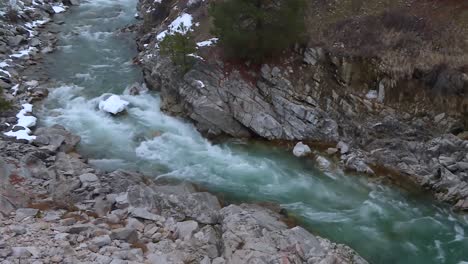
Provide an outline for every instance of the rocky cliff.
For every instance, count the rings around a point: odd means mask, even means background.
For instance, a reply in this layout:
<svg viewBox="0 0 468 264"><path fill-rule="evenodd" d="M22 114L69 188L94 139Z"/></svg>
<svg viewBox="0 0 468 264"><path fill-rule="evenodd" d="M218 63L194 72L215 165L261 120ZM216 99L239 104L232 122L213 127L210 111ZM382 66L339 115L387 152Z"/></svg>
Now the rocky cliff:
<svg viewBox="0 0 468 264"><path fill-rule="evenodd" d="M294 51L283 54L262 65L257 65L224 60L220 49L214 44L205 45L206 41L212 38L209 33L210 22L207 11L208 1L164 1L158 2L141 0L139 6L140 16L143 20L140 29L139 47L141 51L139 56L148 86L161 93L163 108L168 113L183 116L193 121L200 131L210 136L257 137L273 140L302 141L329 145L328 153L337 157L344 168L373 175L376 171L401 175L424 187L432 190L440 200L446 201L462 209L468 209L468 142L466 137L468 76L463 68L447 67L437 67L424 71L415 70L415 74L402 76L384 75L379 69L381 61L356 55L348 55L326 46L295 47ZM177 70L169 59L159 54L157 35L167 29L183 14L189 14L193 24L191 33L198 42L197 59L191 70L184 74Z"/></svg>

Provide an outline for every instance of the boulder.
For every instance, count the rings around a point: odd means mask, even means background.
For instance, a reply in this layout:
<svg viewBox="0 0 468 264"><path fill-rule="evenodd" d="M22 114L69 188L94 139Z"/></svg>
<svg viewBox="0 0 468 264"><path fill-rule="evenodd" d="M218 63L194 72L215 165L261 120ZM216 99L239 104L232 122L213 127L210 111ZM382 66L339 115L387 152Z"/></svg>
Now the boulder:
<svg viewBox="0 0 468 264"><path fill-rule="evenodd" d="M136 230L132 228L118 228L111 231L110 238L113 239L123 240L128 242L130 243L134 243L138 241L138 234Z"/></svg>
<svg viewBox="0 0 468 264"><path fill-rule="evenodd" d="M39 211L38 209L28 208L20 208L16 210L16 213L15 220L19 222L23 221L24 219L31 218L35 217L38 213Z"/></svg>
<svg viewBox="0 0 468 264"><path fill-rule="evenodd" d="M295 146L293 150L293 154L297 157L303 157L311 153L312 152L309 146L302 143L303 142L298 142Z"/></svg>
<svg viewBox="0 0 468 264"><path fill-rule="evenodd" d="M99 102L99 106L98 106L101 111L103 111L116 115L126 110L126 109L129 104L130 103L126 101L121 99L120 96L114 95L111 95L106 98L107 99L103 99Z"/></svg>
<svg viewBox="0 0 468 264"><path fill-rule="evenodd" d="M341 141L337 144L336 148L339 149L341 154L345 154L349 152L349 148L348 144L347 144L342 141Z"/></svg>
<svg viewBox="0 0 468 264"><path fill-rule="evenodd" d="M189 221L179 222L176 224L176 233L178 238L184 240L189 240L192 236L198 229L198 223L192 220Z"/></svg>
<svg viewBox="0 0 468 264"><path fill-rule="evenodd" d="M47 146L47 149L54 152L57 151L65 152L67 153L72 151L80 141L81 139L80 137L73 134L66 130L63 126L58 125L54 125L51 127L44 127L38 128L35 132L36 137L35 144L41 146Z"/></svg>

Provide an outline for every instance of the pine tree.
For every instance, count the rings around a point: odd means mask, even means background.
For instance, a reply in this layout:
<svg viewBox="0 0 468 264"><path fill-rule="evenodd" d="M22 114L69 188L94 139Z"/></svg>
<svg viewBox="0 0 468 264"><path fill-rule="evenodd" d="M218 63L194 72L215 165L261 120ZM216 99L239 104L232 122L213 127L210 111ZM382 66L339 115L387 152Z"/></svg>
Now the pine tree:
<svg viewBox="0 0 468 264"><path fill-rule="evenodd" d="M213 19L213 34L219 38L219 43L224 49L228 56L259 62L265 58L276 54L296 43L300 41L304 32L304 20L305 0L225 0L223 1L215 1L210 8L210 13Z"/></svg>
<svg viewBox="0 0 468 264"><path fill-rule="evenodd" d="M196 44L185 26L181 25L179 28L174 31L169 31L164 38L159 44L161 54L169 56L174 64L181 67L185 74L193 65L194 59L191 55L196 51Z"/></svg>

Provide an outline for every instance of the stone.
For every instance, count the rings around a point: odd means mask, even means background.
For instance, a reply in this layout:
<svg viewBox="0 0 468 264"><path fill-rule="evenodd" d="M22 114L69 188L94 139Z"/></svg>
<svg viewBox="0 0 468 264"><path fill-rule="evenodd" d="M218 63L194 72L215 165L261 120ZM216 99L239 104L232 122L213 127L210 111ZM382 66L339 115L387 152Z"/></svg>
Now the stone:
<svg viewBox="0 0 468 264"><path fill-rule="evenodd" d="M446 114L445 113L441 113L434 117L434 122L436 123L440 123L446 116Z"/></svg>
<svg viewBox="0 0 468 264"><path fill-rule="evenodd" d="M144 231L145 225L136 219L134 218L128 218L126 227L128 228L135 229L141 232Z"/></svg>
<svg viewBox="0 0 468 264"><path fill-rule="evenodd" d="M336 148L328 148L326 151L327 154L329 155L333 155L337 153L338 151L338 149Z"/></svg>
<svg viewBox="0 0 468 264"><path fill-rule="evenodd" d="M130 243L134 243L138 241L138 234L136 230L132 228L121 228L113 230L112 231L110 235L111 239L115 239L122 240L126 241Z"/></svg>
<svg viewBox="0 0 468 264"><path fill-rule="evenodd" d="M80 181L83 187L91 186L96 185L99 181L98 177L94 174L90 173L86 173L79 176Z"/></svg>
<svg viewBox="0 0 468 264"><path fill-rule="evenodd" d="M200 264L212 264L210 258L207 256L205 256L200 262Z"/></svg>
<svg viewBox="0 0 468 264"><path fill-rule="evenodd" d="M22 235L26 233L27 232L25 227L23 226L16 225L12 225L11 227L10 225L10 230L14 233L16 234L14 235Z"/></svg>
<svg viewBox="0 0 468 264"><path fill-rule="evenodd" d="M297 157L303 157L311 153L312 152L309 146L306 145L301 142L298 142L295 146L293 150L293 154Z"/></svg>
<svg viewBox="0 0 468 264"><path fill-rule="evenodd" d="M13 247L11 248L12 252L12 256L18 258L28 258L32 256L32 254L28 249L27 247Z"/></svg>
<svg viewBox="0 0 468 264"><path fill-rule="evenodd" d="M125 208L129 206L128 195L128 193L122 193L115 197L116 208Z"/></svg>
<svg viewBox="0 0 468 264"><path fill-rule="evenodd" d="M221 257L218 257L214 259L213 260L211 263L212 264L225 264L226 262L226 260L225 259Z"/></svg>
<svg viewBox="0 0 468 264"><path fill-rule="evenodd" d="M331 166L331 162L327 159L326 158L321 156L317 156L316 158L317 164L318 162L318 167L323 170L329 170Z"/></svg>
<svg viewBox="0 0 468 264"><path fill-rule="evenodd" d="M468 162L457 162L456 165L457 166L459 170L466 171L468 171Z"/></svg>
<svg viewBox="0 0 468 264"><path fill-rule="evenodd" d="M176 233L178 237L179 238L183 240L187 240L191 239L192 235L198 230L198 224L196 221L190 220L189 221L179 222L176 225Z"/></svg>
<svg viewBox="0 0 468 264"><path fill-rule="evenodd" d="M445 166L449 166L455 164L456 161L455 158L451 157L444 156L440 156L439 159L439 163Z"/></svg>
<svg viewBox="0 0 468 264"><path fill-rule="evenodd" d="M67 232L71 234L78 234L87 231L91 229L91 226L88 224L77 224L69 227Z"/></svg>
<svg viewBox="0 0 468 264"><path fill-rule="evenodd" d="M28 208L20 208L16 210L16 214L15 219L16 221L20 222L24 220L29 218L33 218L37 215L39 211L38 209Z"/></svg>
<svg viewBox="0 0 468 264"><path fill-rule="evenodd" d="M81 139L80 137L73 134L66 130L63 126L58 125L54 125L51 127L42 127L38 128L35 132L36 137L41 139L40 141L40 145L48 145L50 151L61 151L66 153L71 152L80 141Z"/></svg>
<svg viewBox="0 0 468 264"><path fill-rule="evenodd" d="M104 236L99 236L92 239L91 244L92 244L100 248L104 246L110 245L111 243L111 239L109 235L102 235Z"/></svg>
<svg viewBox="0 0 468 264"><path fill-rule="evenodd" d="M95 199L95 202L93 208L94 212L100 217L106 216L111 209L112 205L110 201L103 197L99 197Z"/></svg>
<svg viewBox="0 0 468 264"><path fill-rule="evenodd" d="M337 145L337 147L335 148L339 149L341 154L345 154L349 152L349 148L348 144L347 144L342 141L340 141Z"/></svg>
<svg viewBox="0 0 468 264"><path fill-rule="evenodd" d="M145 208L133 208L129 210L130 215L134 217L144 219L146 220L157 221L161 222L164 221L164 218L158 215L151 213Z"/></svg>

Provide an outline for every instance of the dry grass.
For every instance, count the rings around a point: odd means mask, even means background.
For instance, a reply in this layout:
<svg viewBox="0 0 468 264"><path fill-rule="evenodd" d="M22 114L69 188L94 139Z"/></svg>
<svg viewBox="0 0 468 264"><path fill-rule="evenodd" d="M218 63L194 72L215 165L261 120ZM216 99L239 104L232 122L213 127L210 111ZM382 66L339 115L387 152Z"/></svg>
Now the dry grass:
<svg viewBox="0 0 468 264"><path fill-rule="evenodd" d="M309 34L311 43L325 46L335 53L340 55L379 59L379 70L387 75L397 78L411 76L415 69L428 71L439 65L448 65L452 68L460 68L468 64L468 1L454 0L367 0L337 0L333 1L313 0L310 5L310 15L307 19Z"/></svg>

